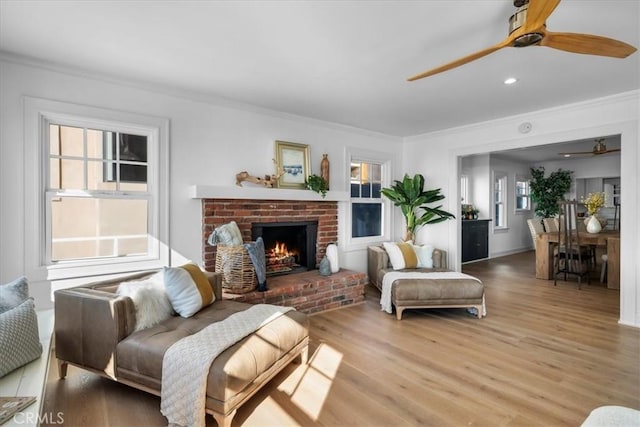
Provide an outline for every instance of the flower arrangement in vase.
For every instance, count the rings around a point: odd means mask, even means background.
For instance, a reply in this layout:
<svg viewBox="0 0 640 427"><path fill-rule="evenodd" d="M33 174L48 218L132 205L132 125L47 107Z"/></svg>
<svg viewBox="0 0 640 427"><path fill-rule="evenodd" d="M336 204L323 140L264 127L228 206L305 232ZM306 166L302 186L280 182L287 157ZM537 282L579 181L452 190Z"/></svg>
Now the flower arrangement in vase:
<svg viewBox="0 0 640 427"><path fill-rule="evenodd" d="M588 216L585 220L585 225L587 225L588 231L596 233L606 226L607 222L607 219L597 215L597 212L604 206L605 202L605 196L604 192L596 192L594 193L589 193L586 199L583 199L582 202L586 207ZM590 221L593 216L599 223L600 228L596 231L597 227L593 224L589 226ZM590 231L589 228L590 228L595 231Z"/></svg>

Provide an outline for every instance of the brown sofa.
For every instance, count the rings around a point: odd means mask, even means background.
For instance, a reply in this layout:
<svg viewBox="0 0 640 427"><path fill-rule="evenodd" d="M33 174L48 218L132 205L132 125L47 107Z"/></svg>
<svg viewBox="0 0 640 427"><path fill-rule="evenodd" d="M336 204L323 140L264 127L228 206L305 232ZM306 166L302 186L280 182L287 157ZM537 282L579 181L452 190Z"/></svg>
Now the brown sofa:
<svg viewBox="0 0 640 427"><path fill-rule="evenodd" d="M160 395L163 354L173 343L237 312L245 310L250 305L222 299L221 276L216 273L206 273L217 300L188 319L176 315L152 327L133 332L135 321L135 309L131 298L114 293L122 280L142 279L150 274L142 274L55 292L55 346L60 378L66 377L67 364L71 364L156 395ZM206 396L206 411L214 416L219 426L229 426L237 408L247 400L290 362L299 357L306 364L308 351L309 323L306 315L297 311L289 311L227 349L215 359L209 371Z"/></svg>
<svg viewBox="0 0 640 427"><path fill-rule="evenodd" d="M476 308L478 318L482 318L484 310L484 287L482 283L476 280L463 278L459 279L446 278L442 279L412 278L394 280L392 285L391 296L391 301L396 310L396 318L401 321L404 309L431 308ZM370 282L382 291L383 276L387 273L393 271L390 263L388 254L382 246L368 246L368 273ZM446 252L435 248L433 252L433 269L422 268L397 270L401 271L448 272Z"/></svg>

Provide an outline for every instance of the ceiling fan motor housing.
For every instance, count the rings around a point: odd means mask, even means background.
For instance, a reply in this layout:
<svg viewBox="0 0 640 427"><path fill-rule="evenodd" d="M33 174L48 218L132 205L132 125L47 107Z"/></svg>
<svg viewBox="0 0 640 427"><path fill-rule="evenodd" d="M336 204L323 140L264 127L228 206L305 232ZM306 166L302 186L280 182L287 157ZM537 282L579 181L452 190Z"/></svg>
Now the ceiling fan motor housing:
<svg viewBox="0 0 640 427"><path fill-rule="evenodd" d="M526 21L528 6L528 2L516 9L516 13L509 18L509 34L520 28ZM529 33L521 36L514 40L513 47L525 47L539 43L543 39L543 34L539 33Z"/></svg>

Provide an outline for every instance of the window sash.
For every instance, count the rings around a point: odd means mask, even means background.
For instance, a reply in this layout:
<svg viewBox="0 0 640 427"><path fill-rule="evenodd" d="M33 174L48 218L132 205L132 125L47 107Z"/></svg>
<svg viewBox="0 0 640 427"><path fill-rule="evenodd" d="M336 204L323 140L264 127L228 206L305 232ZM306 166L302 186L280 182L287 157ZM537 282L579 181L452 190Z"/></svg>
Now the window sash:
<svg viewBox="0 0 640 427"><path fill-rule="evenodd" d="M82 264L110 264L155 259L158 255L157 243L151 236L153 235L152 210L153 199L151 195L130 194L112 194L106 193L92 194L64 191L47 191L45 195L46 220L45 229L45 262L47 266ZM142 201L146 203L146 226L142 234L131 234L81 236L54 238L53 211L54 203L63 199L95 201L103 200L124 201ZM136 238L142 238L142 235L147 240L146 247L143 253L122 255L116 254L97 256L86 256L70 257L62 259L54 259L54 253L53 246L56 240L60 242L66 241L73 242L107 241L112 240L116 246L118 241Z"/></svg>
<svg viewBox="0 0 640 427"><path fill-rule="evenodd" d="M507 183L507 175L503 174L495 173L494 186L494 229L507 228L507 217L506 213L507 205L506 201Z"/></svg>
<svg viewBox="0 0 640 427"><path fill-rule="evenodd" d="M355 251L364 249L368 246L392 239L391 233L393 229L392 221L394 214L391 202L380 194L376 198L350 197L347 201L339 203L339 219L345 226L339 228L340 237L344 243L345 251ZM351 147L346 149L346 165L347 170L344 178L347 190L351 191L351 185L356 179L352 180L352 163L366 163L380 165L376 171L379 175L372 176L373 181L380 184L380 189L388 186L392 170L392 165L396 163L395 154L386 152L379 152L371 150ZM364 237L353 237L352 222L352 207L354 203L373 203L381 203L381 212L380 235ZM359 183L360 176L354 176Z"/></svg>
<svg viewBox="0 0 640 427"><path fill-rule="evenodd" d="M168 210L169 166L168 162L169 132L169 120L164 118L24 96L25 151L24 169L35 173L25 174L25 194L31 195L25 198L25 264L26 274L35 281L68 279L108 274L114 274L158 268L168 265L170 256ZM49 132L48 125L52 123L95 130L111 131L115 130L129 134L146 136L148 144L147 169L147 190L143 193L128 189L112 195L116 197L138 197L149 198L147 214L148 242L148 252L146 256L124 257L51 263L48 251L49 227L47 222L51 215L48 198L66 194L81 197L107 197L106 192L101 190L49 190L47 186L49 178Z"/></svg>
<svg viewBox="0 0 640 427"><path fill-rule="evenodd" d="M515 186L515 212L531 211L530 186L530 181L526 179L522 178L516 177Z"/></svg>
<svg viewBox="0 0 640 427"><path fill-rule="evenodd" d="M381 192L384 169L384 164L381 162L352 157L350 160L350 175L349 182L351 197L349 234L352 241L361 241L369 239L380 239L384 234L384 205ZM356 221L354 209L354 206L359 204L366 205L379 205L379 219L378 224L373 225L373 229L377 229L379 233L362 235L358 236L354 225ZM363 224L359 230L371 229L371 224ZM361 232L368 233L366 230Z"/></svg>

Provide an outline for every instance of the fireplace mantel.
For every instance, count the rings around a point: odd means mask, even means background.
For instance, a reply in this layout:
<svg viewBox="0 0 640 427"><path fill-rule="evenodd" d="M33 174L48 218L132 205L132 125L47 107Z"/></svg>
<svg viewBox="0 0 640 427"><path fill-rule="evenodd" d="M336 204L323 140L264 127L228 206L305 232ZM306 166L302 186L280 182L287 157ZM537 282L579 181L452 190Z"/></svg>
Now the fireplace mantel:
<svg viewBox="0 0 640 427"><path fill-rule="evenodd" d="M265 200L287 200L310 201L348 201L350 197L349 192L345 191L328 191L324 199L319 194L309 190L272 188L254 187L200 185L192 185L190 188L190 197L194 199L242 199Z"/></svg>

